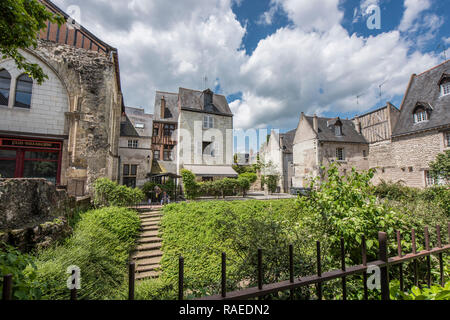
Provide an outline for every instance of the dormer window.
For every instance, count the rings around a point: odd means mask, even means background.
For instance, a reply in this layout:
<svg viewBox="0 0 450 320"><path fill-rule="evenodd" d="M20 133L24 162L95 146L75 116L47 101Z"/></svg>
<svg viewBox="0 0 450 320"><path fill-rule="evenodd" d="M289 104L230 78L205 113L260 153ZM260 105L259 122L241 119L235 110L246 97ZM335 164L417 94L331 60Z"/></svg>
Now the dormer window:
<svg viewBox="0 0 450 320"><path fill-rule="evenodd" d="M338 136L342 136L342 125L336 124L335 127L335 135Z"/></svg>
<svg viewBox="0 0 450 320"><path fill-rule="evenodd" d="M450 74L446 74L444 73L441 77L439 84L441 93L441 97L442 96L450 95Z"/></svg>
<svg viewBox="0 0 450 320"><path fill-rule="evenodd" d="M429 115L427 111L424 107L419 106L419 107L416 108L414 112L414 123L419 123L430 120L429 119Z"/></svg>
<svg viewBox="0 0 450 320"><path fill-rule="evenodd" d="M442 96L449 95L450 93L450 79L445 82L441 84L441 94Z"/></svg>

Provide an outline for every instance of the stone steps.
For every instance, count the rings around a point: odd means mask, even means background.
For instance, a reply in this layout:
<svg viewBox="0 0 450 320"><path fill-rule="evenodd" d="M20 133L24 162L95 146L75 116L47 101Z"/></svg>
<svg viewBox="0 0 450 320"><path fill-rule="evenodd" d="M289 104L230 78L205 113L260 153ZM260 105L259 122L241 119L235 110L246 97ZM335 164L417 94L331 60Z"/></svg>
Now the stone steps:
<svg viewBox="0 0 450 320"><path fill-rule="evenodd" d="M137 280L142 280L152 278L150 279L155 279L159 277L161 273L160 271L148 271L150 272L146 272L136 273L135 278Z"/></svg>
<svg viewBox="0 0 450 320"><path fill-rule="evenodd" d="M141 210L139 215L141 222L141 232L135 252L132 257L136 265L136 272L135 279L139 280L151 278L158 278L161 273L161 266L160 264L163 254L161 250L162 244L162 240L160 237L160 224L162 216L163 216L159 209L154 210L150 210Z"/></svg>
<svg viewBox="0 0 450 320"><path fill-rule="evenodd" d="M149 236L151 237L140 237L142 238L138 239L138 243L141 244L157 243L161 243L162 241L162 239L158 237L154 236Z"/></svg>

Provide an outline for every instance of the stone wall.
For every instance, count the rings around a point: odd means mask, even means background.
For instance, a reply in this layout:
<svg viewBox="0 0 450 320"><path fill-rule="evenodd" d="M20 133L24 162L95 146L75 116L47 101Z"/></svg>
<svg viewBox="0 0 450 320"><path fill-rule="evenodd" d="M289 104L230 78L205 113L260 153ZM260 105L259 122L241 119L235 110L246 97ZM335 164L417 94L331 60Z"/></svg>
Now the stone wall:
<svg viewBox="0 0 450 320"><path fill-rule="evenodd" d="M75 199L69 197L65 191L61 190L57 190L55 186L44 179L0 179L0 241L4 241L22 249L28 251L35 247L47 246L54 241L65 237L70 234L71 230L67 223L67 218L71 213L71 209L75 207Z"/></svg>
<svg viewBox="0 0 450 320"><path fill-rule="evenodd" d="M122 109L122 98L118 78L118 67L112 54L91 51L40 39L37 48L33 50L25 50L21 51L29 61L39 64L50 78L41 85L33 84L32 104L30 109L22 110L10 106L0 107L0 126L3 133L13 135L19 134L34 137L56 138L64 141L60 185L67 185L69 190L77 189L72 185L81 180L85 193L92 192L91 183L100 177L105 177L118 181L118 154L120 127L120 120ZM10 60L0 60L0 68L5 67L15 77L19 72Z"/></svg>

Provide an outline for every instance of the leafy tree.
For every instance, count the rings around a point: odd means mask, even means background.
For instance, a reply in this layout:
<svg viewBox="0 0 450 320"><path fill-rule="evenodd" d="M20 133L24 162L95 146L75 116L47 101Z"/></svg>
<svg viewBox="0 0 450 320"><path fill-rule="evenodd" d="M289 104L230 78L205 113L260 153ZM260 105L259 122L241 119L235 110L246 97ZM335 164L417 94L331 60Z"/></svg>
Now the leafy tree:
<svg viewBox="0 0 450 320"><path fill-rule="evenodd" d="M195 174L190 171L186 169L182 169L181 172L182 179L185 193L187 198L191 200L195 199L197 196L199 186L196 181L196 177Z"/></svg>
<svg viewBox="0 0 450 320"><path fill-rule="evenodd" d="M32 47L36 48L38 43L37 41L39 32L47 26L47 21L61 25L65 22L65 18L59 15L56 15L48 11L44 5L35 0L2 0L0 3L0 58L5 59L10 58L14 60L18 68L25 71L28 75L36 80L39 84L43 83L44 79L48 79L39 65L33 63L27 62L24 56L18 50Z"/></svg>
<svg viewBox="0 0 450 320"><path fill-rule="evenodd" d="M435 179L439 179L440 178L446 180L447 182L450 181L450 150L446 150L444 154L439 154L434 162L430 163L430 173Z"/></svg>

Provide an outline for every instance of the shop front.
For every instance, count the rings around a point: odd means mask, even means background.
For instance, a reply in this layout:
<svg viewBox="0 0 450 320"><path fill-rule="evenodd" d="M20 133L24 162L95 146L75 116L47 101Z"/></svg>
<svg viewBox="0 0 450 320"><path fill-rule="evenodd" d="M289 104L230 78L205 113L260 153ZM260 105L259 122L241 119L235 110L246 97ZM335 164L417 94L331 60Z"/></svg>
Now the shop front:
<svg viewBox="0 0 450 320"><path fill-rule="evenodd" d="M62 152L62 141L55 141L42 139L5 137L0 136L0 174L1 178L43 178L59 186L60 179Z"/></svg>

